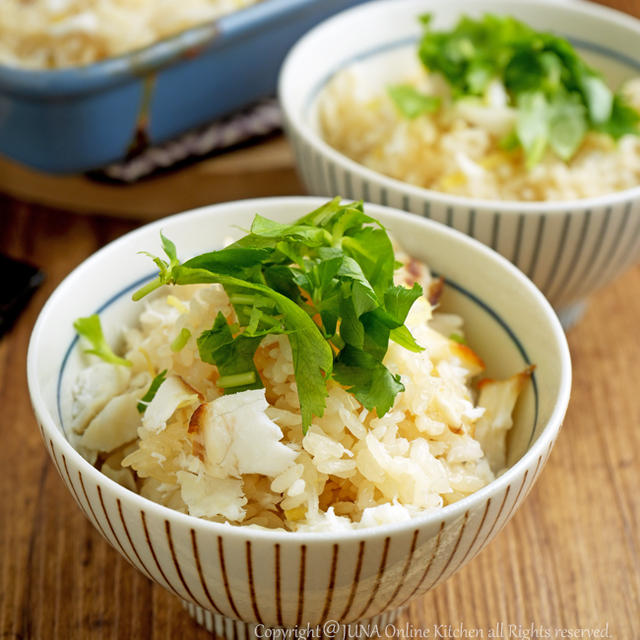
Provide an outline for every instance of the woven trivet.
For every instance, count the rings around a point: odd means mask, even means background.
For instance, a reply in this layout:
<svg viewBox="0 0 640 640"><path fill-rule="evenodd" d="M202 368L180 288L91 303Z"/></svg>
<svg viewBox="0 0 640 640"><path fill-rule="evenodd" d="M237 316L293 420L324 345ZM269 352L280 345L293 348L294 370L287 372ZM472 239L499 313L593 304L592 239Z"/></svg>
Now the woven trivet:
<svg viewBox="0 0 640 640"><path fill-rule="evenodd" d="M239 112L187 133L169 142L144 149L133 157L110 165L97 172L92 172L92 177L127 183L132 183L159 171L233 147L268 136L280 130L282 125L282 115L276 99L267 99Z"/></svg>

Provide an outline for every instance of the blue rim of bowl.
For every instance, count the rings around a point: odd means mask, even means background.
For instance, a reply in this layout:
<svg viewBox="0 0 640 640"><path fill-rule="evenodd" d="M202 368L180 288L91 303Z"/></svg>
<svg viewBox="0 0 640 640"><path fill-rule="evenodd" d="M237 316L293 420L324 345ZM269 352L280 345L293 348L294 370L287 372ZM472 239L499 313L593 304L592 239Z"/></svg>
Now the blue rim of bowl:
<svg viewBox="0 0 640 640"><path fill-rule="evenodd" d="M520 340L505 320L490 306L480 298L456 282L445 278L445 286L450 287L460 293L482 309L486 313L503 329L517 349L524 361L525 365L529 366L533 364ZM79 339L75 334L66 351L59 369L56 392L56 400L60 429L65 439L69 442L62 414L61 404L62 382L68 360ZM110 306L130 292L135 290L151 280L157 274L153 273L140 278L113 295L101 305L94 313L99 314L103 312ZM527 445L527 451L531 445L538 426L539 406L539 394L535 370L531 376L534 398L534 413L530 436ZM431 272L436 278L441 274Z"/></svg>

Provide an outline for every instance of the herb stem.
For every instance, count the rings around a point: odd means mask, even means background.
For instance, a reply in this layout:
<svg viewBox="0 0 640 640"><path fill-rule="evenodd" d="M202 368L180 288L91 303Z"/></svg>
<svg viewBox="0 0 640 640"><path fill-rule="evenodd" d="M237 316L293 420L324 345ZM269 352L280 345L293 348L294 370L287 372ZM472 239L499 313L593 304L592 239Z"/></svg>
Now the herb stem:
<svg viewBox="0 0 640 640"><path fill-rule="evenodd" d="M191 336L191 332L186 328L182 328L178 335L171 344L170 347L173 352L178 352L184 348L188 341Z"/></svg>
<svg viewBox="0 0 640 640"><path fill-rule="evenodd" d="M218 387L226 389L250 384L254 383L256 379L254 371L250 371L226 376L221 376L216 383Z"/></svg>
<svg viewBox="0 0 640 640"><path fill-rule="evenodd" d="M137 301L141 299L158 288L163 284L162 280L159 277L148 283L138 290L132 295L132 300Z"/></svg>

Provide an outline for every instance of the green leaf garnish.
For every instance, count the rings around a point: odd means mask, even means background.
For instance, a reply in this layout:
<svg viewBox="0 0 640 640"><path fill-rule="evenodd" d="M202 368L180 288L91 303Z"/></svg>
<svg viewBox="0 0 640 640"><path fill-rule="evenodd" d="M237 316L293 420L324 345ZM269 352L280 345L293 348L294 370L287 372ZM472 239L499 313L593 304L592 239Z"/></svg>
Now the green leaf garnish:
<svg viewBox="0 0 640 640"><path fill-rule="evenodd" d="M146 408L155 396L159 388L165 380L168 372L167 370L164 370L154 377L150 384L149 388L137 404L137 411L142 414L145 412Z"/></svg>
<svg viewBox="0 0 640 640"><path fill-rule="evenodd" d="M521 145L525 152L528 169L536 165L543 156L549 139L549 106L545 96L542 92L534 91L521 94L518 99L518 107L516 133Z"/></svg>
<svg viewBox="0 0 640 640"><path fill-rule="evenodd" d="M380 417L392 406L397 393L403 390L399 377L391 374L382 362L391 340L412 351L422 350L404 324L411 305L423 293L418 284L411 289L394 286L393 275L396 264L390 239L382 225L365 214L362 203L345 204L336 198L291 224L284 224L256 215L249 234L224 249L203 254L180 264L174 246L163 235L162 242L169 261L151 256L160 271L157 279L134 294L136 300L163 284L219 283L223 286L234 309L237 322L230 324L221 312L211 327L196 339L201 360L216 366L220 374L217 384L228 394L263 386L254 362L255 352L266 334L286 335L290 343L303 427L305 434L314 416L323 415L327 393L327 382L332 378L348 387L367 409L376 411Z"/></svg>
<svg viewBox="0 0 640 640"><path fill-rule="evenodd" d="M160 235L162 247L170 262L168 262L147 252L140 252L150 257L159 269L159 274L157 278L143 287L134 294L133 299L138 300L170 281L171 274L173 270L178 264L176 247L174 243L168 239L160 231Z"/></svg>
<svg viewBox="0 0 640 640"><path fill-rule="evenodd" d="M616 95L613 100L611 116L608 121L599 125L597 130L607 134L616 139L617 139L631 132L637 133L640 128L640 114L623 100L621 97Z"/></svg>
<svg viewBox="0 0 640 640"><path fill-rule="evenodd" d="M440 73L449 83L453 97L483 96L492 80L497 79L505 86L511 103L517 110L517 122L514 133L501 141L501 148L511 150L519 146L524 150L527 167L532 167L539 162L549 147L565 162L573 157L588 131L600 131L616 139L627 134L640 134L640 114L630 106L620 93L614 94L606 84L601 74L587 65L568 41L551 33L539 32L512 17L487 14L478 19L463 17L452 30L432 31L429 21L421 20L425 31L419 45L419 57L429 71Z"/></svg>
<svg viewBox="0 0 640 640"><path fill-rule="evenodd" d="M201 360L217 366L221 376L216 384L224 389L225 394L263 387L253 361L254 354L263 337L254 337L241 334L234 338L230 327L223 314L219 312L212 329L205 331L196 339Z"/></svg>
<svg viewBox="0 0 640 640"><path fill-rule="evenodd" d="M551 147L560 158L567 161L572 157L577 150L588 128L586 109L575 93L570 94L558 94L551 104L551 110L549 116L549 139Z"/></svg>
<svg viewBox="0 0 640 640"><path fill-rule="evenodd" d="M98 314L94 314L87 317L79 318L74 322L73 326L79 335L88 340L91 345L92 349L85 349L85 352L98 356L103 360L110 363L129 367L133 365L131 362L115 354L105 339Z"/></svg>
<svg viewBox="0 0 640 640"><path fill-rule="evenodd" d="M433 113L439 108L441 100L438 97L425 95L419 92L410 85L397 85L388 87L387 91L395 105L403 116L409 119L413 119L426 113Z"/></svg>
<svg viewBox="0 0 640 640"><path fill-rule="evenodd" d="M346 345L336 360L334 374L335 379L342 384L368 409L375 409L379 416L384 415L393 405L395 396L404 389L399 376L391 374L381 361L369 352Z"/></svg>

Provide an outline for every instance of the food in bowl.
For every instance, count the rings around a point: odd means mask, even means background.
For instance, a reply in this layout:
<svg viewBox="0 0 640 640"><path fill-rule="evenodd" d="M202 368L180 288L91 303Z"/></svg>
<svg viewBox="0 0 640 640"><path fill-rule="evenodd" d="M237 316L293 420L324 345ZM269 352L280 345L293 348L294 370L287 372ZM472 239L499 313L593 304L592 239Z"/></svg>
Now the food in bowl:
<svg viewBox="0 0 640 640"><path fill-rule="evenodd" d="M192 515L219 522L299 531L342 530L405 520L463 498L492 481L506 466L505 445L514 406L531 373L530 368L502 381L482 380L476 393L470 380L484 370L483 363L464 341L460 317L431 312L443 285L423 264L395 251L383 226L365 214L362 203L344 204L337 198L289 225L256 216L248 235L222 249L180 263L173 242L162 237L167 260L153 257L161 273L133 296L137 299L150 295L135 327L124 329L124 357L116 355L106 343L97 316L77 320L76 327L96 359L80 372L74 386L70 435L78 450L110 478L154 501Z"/></svg>
<svg viewBox="0 0 640 640"><path fill-rule="evenodd" d="M232 12L254 4L260 0L182 0L178 2L170 0L103 0L97 3L83 0L4 0L0 4L0 64L31 69L49 69L82 66L144 47L196 25L213 20Z"/></svg>
<svg viewBox="0 0 640 640"><path fill-rule="evenodd" d="M463 16L451 31L432 31L428 16L423 17L425 27L416 58L414 46L384 52L342 68L328 83L319 97L318 116L320 131L327 143L356 162L393 178L433 190L480 199L530 201L572 200L602 195L640 186L640 78L630 80L614 94L597 71L586 65L568 41L550 33L536 31L510 16L486 15L478 20Z"/></svg>

